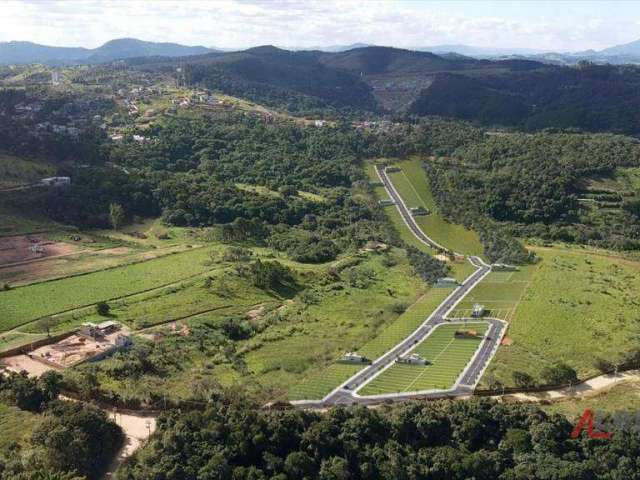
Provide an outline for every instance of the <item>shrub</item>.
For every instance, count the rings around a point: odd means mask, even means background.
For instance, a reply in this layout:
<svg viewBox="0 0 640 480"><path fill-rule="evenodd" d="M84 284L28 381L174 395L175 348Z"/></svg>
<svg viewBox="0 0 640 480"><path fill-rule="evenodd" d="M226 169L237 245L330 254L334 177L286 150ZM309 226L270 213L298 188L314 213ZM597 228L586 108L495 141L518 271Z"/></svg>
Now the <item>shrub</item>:
<svg viewBox="0 0 640 480"><path fill-rule="evenodd" d="M534 386L535 382L532 376L525 372L519 371L515 371L511 374L515 385L520 388L525 388Z"/></svg>
<svg viewBox="0 0 640 480"><path fill-rule="evenodd" d="M392 303L391 308L390 308L392 312L397 314L401 314L405 312L409 306L409 304L405 302L397 302L393 304Z"/></svg>
<svg viewBox="0 0 640 480"><path fill-rule="evenodd" d="M102 301L96 304L96 311L99 315L103 316L107 316L109 314L110 310L110 306L106 302Z"/></svg>

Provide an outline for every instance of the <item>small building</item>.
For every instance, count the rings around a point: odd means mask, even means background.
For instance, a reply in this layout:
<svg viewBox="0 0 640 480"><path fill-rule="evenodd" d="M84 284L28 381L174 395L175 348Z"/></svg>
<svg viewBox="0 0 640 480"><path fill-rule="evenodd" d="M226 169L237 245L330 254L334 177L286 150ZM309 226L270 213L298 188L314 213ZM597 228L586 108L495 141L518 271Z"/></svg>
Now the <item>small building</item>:
<svg viewBox="0 0 640 480"><path fill-rule="evenodd" d="M355 352L347 352L337 361L340 363L369 363L369 360L363 356Z"/></svg>
<svg viewBox="0 0 640 480"><path fill-rule="evenodd" d="M472 338L476 338L479 336L478 335L477 331L473 330L458 330L454 333L454 337L458 339Z"/></svg>
<svg viewBox="0 0 640 480"><path fill-rule="evenodd" d="M510 265L502 263L495 263L491 265L491 270L494 271L517 271L520 269L516 266Z"/></svg>
<svg viewBox="0 0 640 480"><path fill-rule="evenodd" d="M417 365L427 365L428 361L416 353L410 353L412 354L407 354L399 356L396 360L398 364L399 363Z"/></svg>
<svg viewBox="0 0 640 480"><path fill-rule="evenodd" d="M430 214L429 210L423 207L410 207L410 212L412 216L422 216Z"/></svg>
<svg viewBox="0 0 640 480"><path fill-rule="evenodd" d="M459 285L458 281L454 278L450 277L440 277L436 282L435 286L441 288L451 287L455 287L459 286Z"/></svg>
<svg viewBox="0 0 640 480"><path fill-rule="evenodd" d="M40 184L44 186L57 187L68 185L71 183L71 178L66 176L58 176L56 177L50 177L44 178L40 180Z"/></svg>
<svg viewBox="0 0 640 480"><path fill-rule="evenodd" d="M83 324L78 331L78 335L85 338L93 340L100 339L104 337L102 332L95 323L88 322Z"/></svg>
<svg viewBox="0 0 640 480"><path fill-rule="evenodd" d="M119 322L113 321L106 321L97 325L97 328L105 335L107 335L115 332L121 329L121 326Z"/></svg>
<svg viewBox="0 0 640 480"><path fill-rule="evenodd" d="M122 334L118 334L115 340L115 348L125 348L131 346L133 342L132 341L129 335Z"/></svg>
<svg viewBox="0 0 640 480"><path fill-rule="evenodd" d="M472 317L476 318L481 317L483 316L485 312L485 308L483 304L475 303L472 308Z"/></svg>

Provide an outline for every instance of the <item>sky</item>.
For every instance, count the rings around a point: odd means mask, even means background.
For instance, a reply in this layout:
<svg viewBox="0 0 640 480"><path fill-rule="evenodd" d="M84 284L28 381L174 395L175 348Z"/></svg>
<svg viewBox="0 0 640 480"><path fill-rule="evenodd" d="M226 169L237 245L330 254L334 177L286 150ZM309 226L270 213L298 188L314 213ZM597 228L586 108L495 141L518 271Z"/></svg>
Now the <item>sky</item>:
<svg viewBox="0 0 640 480"><path fill-rule="evenodd" d="M23 40L49 45L96 47L113 38L132 37L150 41L162 41L222 48L242 48L270 44L288 48L301 48L362 43L409 48L448 44L461 44L485 47L524 48L539 50L572 51L599 49L640 39L640 0L574 1L504 1L338 0L143 0L3 0L0 9L0 41Z"/></svg>

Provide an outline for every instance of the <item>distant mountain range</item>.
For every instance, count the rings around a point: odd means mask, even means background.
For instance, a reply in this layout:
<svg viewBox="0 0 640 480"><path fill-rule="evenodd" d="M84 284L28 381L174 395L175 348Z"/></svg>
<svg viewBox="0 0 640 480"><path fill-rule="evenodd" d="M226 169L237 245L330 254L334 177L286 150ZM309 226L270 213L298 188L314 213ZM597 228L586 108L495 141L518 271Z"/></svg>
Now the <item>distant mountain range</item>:
<svg viewBox="0 0 640 480"><path fill-rule="evenodd" d="M87 63L101 63L115 60L135 57L166 56L171 57L197 55L212 52L216 50L200 46L188 46L172 43L163 43L149 42L131 38L123 38L109 41L103 45L94 49L61 47L55 47L20 41L0 42L0 64L18 64L41 63L53 65Z"/></svg>
<svg viewBox="0 0 640 480"><path fill-rule="evenodd" d="M415 50L434 52L438 54L453 53L477 58L492 59L527 59L551 64L568 65L574 65L581 61L588 61L596 63L625 64L640 64L640 39L632 42L607 48L599 51L591 50L576 52L556 52L531 49L487 48L464 45L440 45L428 47L419 47Z"/></svg>
<svg viewBox="0 0 640 480"><path fill-rule="evenodd" d="M161 43L144 41L132 38L123 38L110 41L99 47L92 49L77 47L55 47L20 41L0 42L0 64L18 64L41 63L57 65L86 63L91 64L102 63L121 59L143 57L174 57L200 55L213 52L236 51L232 49L223 49L200 46L187 46L174 43ZM633 42L604 49L599 51L591 50L576 52L560 52L544 51L539 49L479 47L459 44L416 47L411 50L422 52L431 52L451 59L450 54L478 59L524 59L559 65L573 65L583 60L599 63L626 64L640 64L640 39ZM339 53L372 46L364 43L355 43L350 45L334 45L322 47L296 48L291 46L290 51L317 51L333 53Z"/></svg>

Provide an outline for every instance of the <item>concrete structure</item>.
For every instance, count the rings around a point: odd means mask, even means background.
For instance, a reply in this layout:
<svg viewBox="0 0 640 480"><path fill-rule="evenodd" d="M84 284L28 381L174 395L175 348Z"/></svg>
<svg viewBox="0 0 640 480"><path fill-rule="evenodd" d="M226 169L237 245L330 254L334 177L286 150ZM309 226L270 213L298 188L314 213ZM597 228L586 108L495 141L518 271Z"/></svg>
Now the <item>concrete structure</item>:
<svg viewBox="0 0 640 480"><path fill-rule="evenodd" d="M449 277L442 277L437 280L435 286L440 288L449 287L456 287L460 284L458 282L455 278Z"/></svg>
<svg viewBox="0 0 640 480"><path fill-rule="evenodd" d="M101 329L99 325L89 323L85 324L75 333L63 339L36 349L28 354L30 358L53 368L62 369L71 367L87 361L96 361L102 359L120 349L129 347L132 343L128 331L124 331L118 322L104 322L105 328Z"/></svg>
<svg viewBox="0 0 640 480"><path fill-rule="evenodd" d="M346 352L341 358L340 356L339 362L342 363L367 363L368 361L366 358L361 355L360 355L355 352Z"/></svg>
<svg viewBox="0 0 640 480"><path fill-rule="evenodd" d="M413 207L409 209L412 216L418 216L429 215L429 210L422 207Z"/></svg>
<svg viewBox="0 0 640 480"><path fill-rule="evenodd" d="M485 309L484 305L477 303L476 302L473 306L472 311L472 317L476 318L481 317L485 314Z"/></svg>
<svg viewBox="0 0 640 480"><path fill-rule="evenodd" d="M494 271L517 271L520 269L516 266L510 265L502 263L495 263L491 265L491 270Z"/></svg>
<svg viewBox="0 0 640 480"><path fill-rule="evenodd" d="M44 178L40 180L40 184L44 186L58 187L68 185L71 183L71 178L66 176L58 176L56 177L50 177Z"/></svg>
<svg viewBox="0 0 640 480"><path fill-rule="evenodd" d="M415 352L411 354L400 355L396 361L398 363L418 365L426 365L428 361Z"/></svg>

